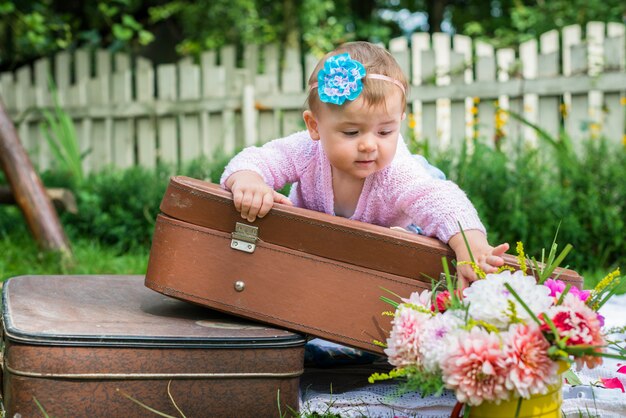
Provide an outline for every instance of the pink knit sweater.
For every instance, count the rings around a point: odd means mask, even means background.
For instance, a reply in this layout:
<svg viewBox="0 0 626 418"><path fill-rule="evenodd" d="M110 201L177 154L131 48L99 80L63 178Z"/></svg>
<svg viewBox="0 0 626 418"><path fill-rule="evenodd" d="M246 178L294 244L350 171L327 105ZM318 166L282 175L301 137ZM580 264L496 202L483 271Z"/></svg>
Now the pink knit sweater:
<svg viewBox="0 0 626 418"><path fill-rule="evenodd" d="M366 178L356 209L351 219L387 227L396 226L405 227L413 223L423 229L425 235L434 236L447 243L452 236L459 232L458 221L465 230L472 229L485 230L475 209L463 191L454 182L435 179L429 176L424 168L412 157L403 141L400 137L395 158L390 165ZM248 147L232 159L226 167L221 179L222 188L228 177L236 171L251 170L261 175L269 186L277 190L289 183L293 183L289 197L295 206L334 215L334 198L330 163L318 141L313 141L306 130L270 142L260 147Z"/></svg>

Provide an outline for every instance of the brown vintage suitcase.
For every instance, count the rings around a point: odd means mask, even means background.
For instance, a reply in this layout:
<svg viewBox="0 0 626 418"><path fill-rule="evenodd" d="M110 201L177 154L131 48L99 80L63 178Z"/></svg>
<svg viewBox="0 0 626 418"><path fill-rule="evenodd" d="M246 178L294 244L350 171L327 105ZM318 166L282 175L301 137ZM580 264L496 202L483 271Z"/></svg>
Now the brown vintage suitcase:
<svg viewBox="0 0 626 418"><path fill-rule="evenodd" d="M304 339L298 334L249 322L156 293L144 287L144 276L20 276L8 280L3 289L3 400L8 416L42 417L37 401L50 417L139 417L156 415L131 400L128 396L160 412L181 417L173 401L187 417L244 417L279 416L279 400L282 413L288 411L288 406L297 410L299 399L299 377L303 371Z"/></svg>
<svg viewBox="0 0 626 418"><path fill-rule="evenodd" d="M386 289L406 298L413 291L431 288L431 278L438 280L442 271L442 257L453 258L453 253L449 247L435 239L312 211L278 204L263 218L250 223L242 219L234 208L230 193L213 184L185 177L172 177L162 202L161 213L157 219L146 277L146 286L165 294L245 317L320 337L339 343L380 353L383 349L373 344L373 340L384 341L390 327L390 318L381 316L391 307L380 300L380 296L390 296ZM561 269L561 278L580 287L583 279L574 271ZM515 257L511 256L507 260L515 266Z"/></svg>

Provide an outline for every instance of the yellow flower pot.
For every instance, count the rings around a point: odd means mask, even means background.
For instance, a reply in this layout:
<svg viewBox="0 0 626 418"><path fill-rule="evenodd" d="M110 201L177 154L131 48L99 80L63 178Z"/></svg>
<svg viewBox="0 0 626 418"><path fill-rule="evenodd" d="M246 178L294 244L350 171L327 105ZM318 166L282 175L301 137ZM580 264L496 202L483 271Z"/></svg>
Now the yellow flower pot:
<svg viewBox="0 0 626 418"><path fill-rule="evenodd" d="M534 395L527 399L522 399L519 415L516 415L520 418L561 418L562 392L562 379L559 379L559 383L551 386L546 394L540 395ZM496 404L488 402L484 402L480 405L471 408L469 416L473 418L515 418L517 409L519 398L514 399Z"/></svg>

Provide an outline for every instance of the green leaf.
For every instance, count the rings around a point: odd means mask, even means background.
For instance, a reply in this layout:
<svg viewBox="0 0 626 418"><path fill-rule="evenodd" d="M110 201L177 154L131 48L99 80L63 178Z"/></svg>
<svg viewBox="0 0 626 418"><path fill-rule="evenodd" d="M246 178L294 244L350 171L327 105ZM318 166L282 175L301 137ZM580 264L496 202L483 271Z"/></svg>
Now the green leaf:
<svg viewBox="0 0 626 418"><path fill-rule="evenodd" d="M118 40L127 41L131 39L133 35L133 31L132 30L125 27L120 24L117 23L113 25L112 30L113 34Z"/></svg>

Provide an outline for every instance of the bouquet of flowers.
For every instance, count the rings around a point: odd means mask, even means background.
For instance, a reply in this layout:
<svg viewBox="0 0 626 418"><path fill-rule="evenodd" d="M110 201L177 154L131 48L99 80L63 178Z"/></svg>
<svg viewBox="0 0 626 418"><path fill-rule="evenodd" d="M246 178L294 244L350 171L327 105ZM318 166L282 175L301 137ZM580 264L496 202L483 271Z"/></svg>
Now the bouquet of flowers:
<svg viewBox="0 0 626 418"><path fill-rule="evenodd" d="M414 293L398 302L382 296L382 299L394 306L396 311L385 313L393 316L392 329L384 347L389 363L395 367L390 373L376 373L369 378L370 382L389 379L401 379L403 391L420 391L423 396L442 394L444 389L452 390L458 401L470 407L486 402L495 404L517 398L521 400L545 393L561 379L562 366L571 363L592 368L600 364L603 357L622 357L607 351L609 344L602 332L603 318L597 311L614 293L619 282L619 269L609 274L592 290L580 290L550 276L572 247L568 245L557 258L554 243L545 263L525 258L522 244L517 244L519 271L507 266L495 274L485 274L474 263L470 263L480 278L463 291L455 290L445 259L443 261L447 288Z"/></svg>

